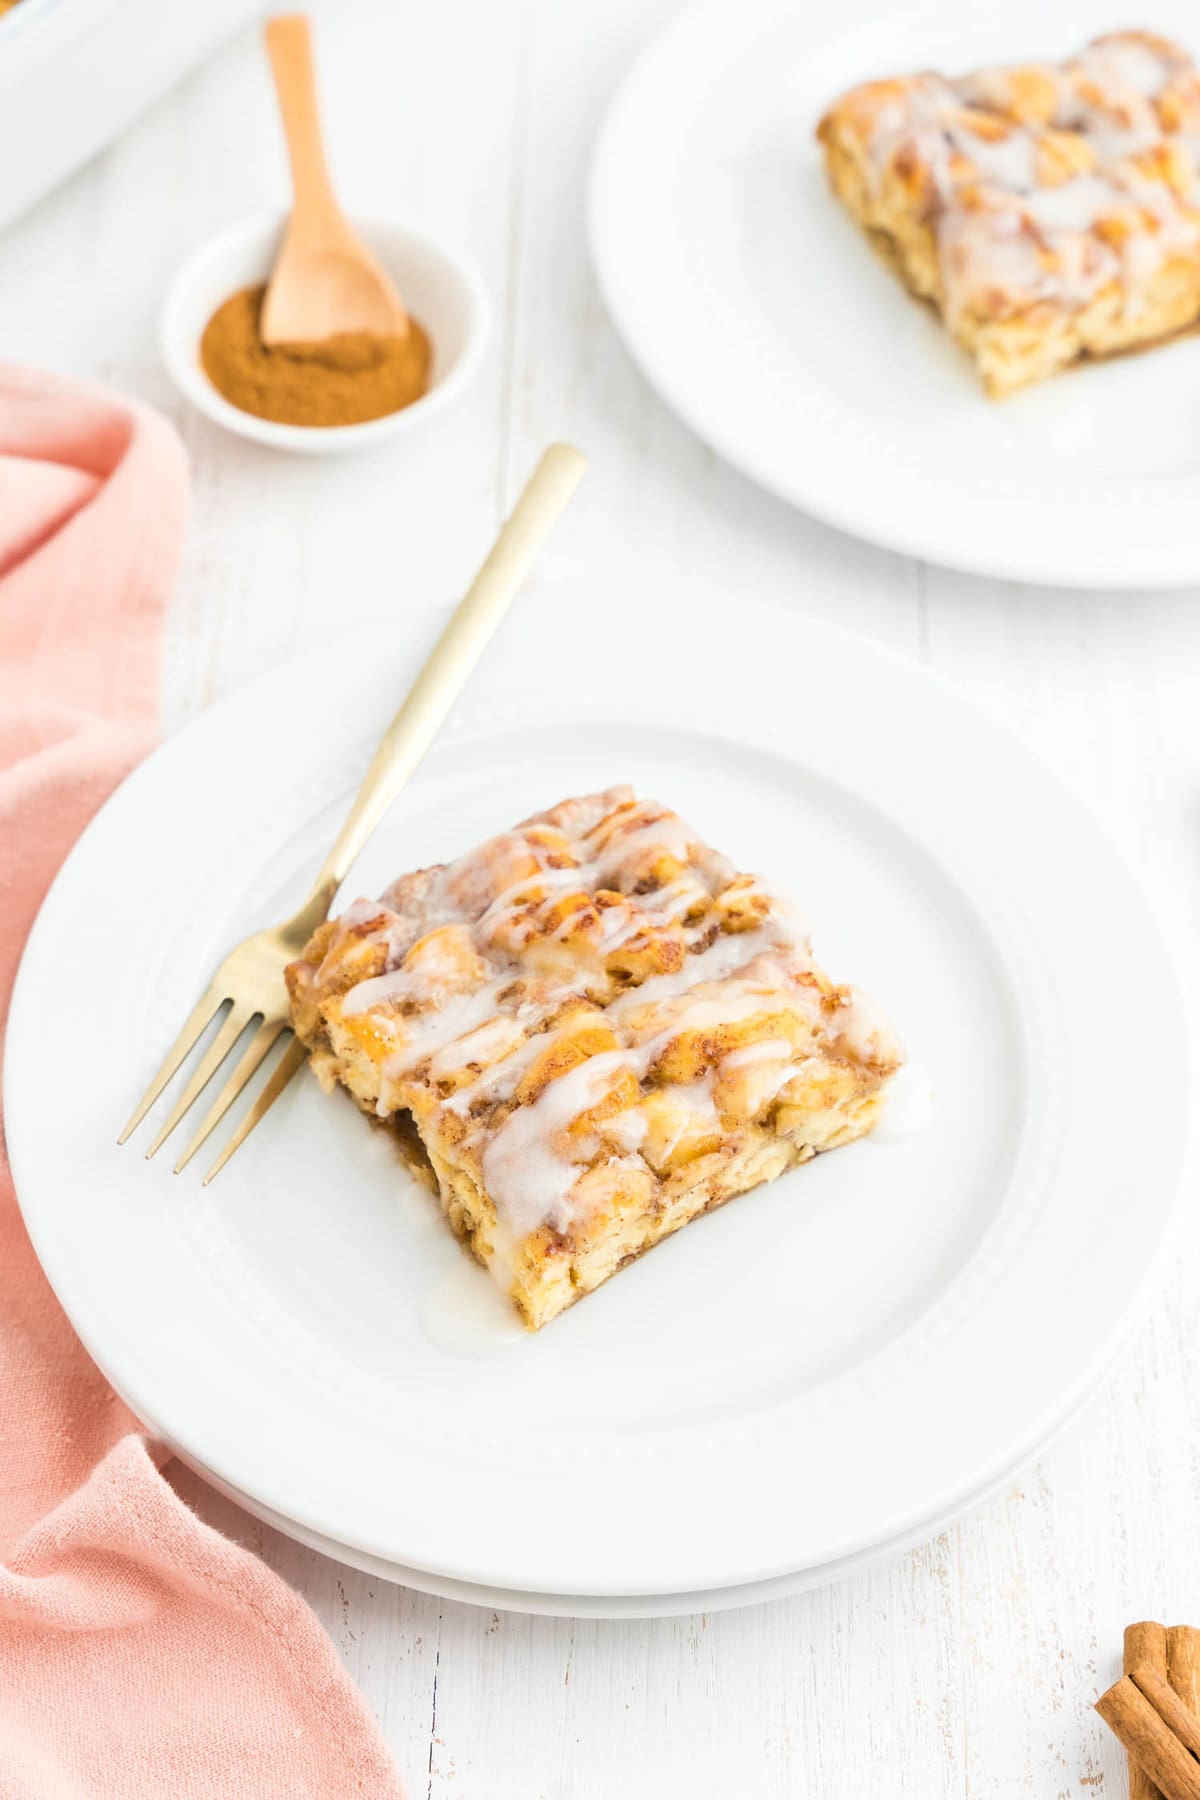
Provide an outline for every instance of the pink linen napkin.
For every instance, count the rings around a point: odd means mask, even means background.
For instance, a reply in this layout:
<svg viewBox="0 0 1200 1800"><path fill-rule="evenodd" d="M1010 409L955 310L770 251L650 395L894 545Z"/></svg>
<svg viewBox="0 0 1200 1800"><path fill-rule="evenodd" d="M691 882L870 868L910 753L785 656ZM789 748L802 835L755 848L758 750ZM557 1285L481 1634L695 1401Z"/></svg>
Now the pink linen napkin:
<svg viewBox="0 0 1200 1800"><path fill-rule="evenodd" d="M150 1444L84 1352L43 1277L22 1225L5 1156L0 1149L0 1800L289 1800L299 1796L402 1800L403 1790L367 1712L310 1609L256 1558L199 1522L159 1473L166 1454ZM112 396L0 366L0 1032L21 949L42 897L71 843L111 789L154 741L161 621L181 539L187 479L181 445L162 419Z"/></svg>

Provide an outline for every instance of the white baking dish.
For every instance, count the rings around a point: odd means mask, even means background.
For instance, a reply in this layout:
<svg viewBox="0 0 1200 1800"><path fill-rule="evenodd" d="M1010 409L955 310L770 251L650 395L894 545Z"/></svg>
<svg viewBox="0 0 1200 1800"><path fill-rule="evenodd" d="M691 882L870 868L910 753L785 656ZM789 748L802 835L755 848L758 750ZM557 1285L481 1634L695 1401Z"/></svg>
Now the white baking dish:
<svg viewBox="0 0 1200 1800"><path fill-rule="evenodd" d="M265 10L265 0L202 0L201 5L164 4L164 0L23 0L0 18L0 227L4 226L126 129L134 119L235 31Z"/></svg>

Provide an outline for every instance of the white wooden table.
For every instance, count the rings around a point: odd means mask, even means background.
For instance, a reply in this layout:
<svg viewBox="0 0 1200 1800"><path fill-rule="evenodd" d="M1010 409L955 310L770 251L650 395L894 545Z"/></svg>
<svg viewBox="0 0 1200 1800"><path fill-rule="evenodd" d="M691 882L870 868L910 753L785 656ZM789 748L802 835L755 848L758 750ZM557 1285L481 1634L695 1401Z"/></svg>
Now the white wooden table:
<svg viewBox="0 0 1200 1800"><path fill-rule="evenodd" d="M639 585L693 628L692 591L751 592L879 639L958 682L1020 731L1095 804L1144 873L1176 938L1193 991L1200 969L1200 593L1095 597L971 580L851 542L757 491L686 433L646 387L608 326L587 261L582 196L592 133L622 69L674 0L440 0L314 0L335 168L354 207L428 222L465 243L480 262L497 310L494 349L474 390L423 434L367 460L311 463L255 451L187 412L169 387L156 351L156 306L182 254L233 218L281 200L285 173L262 54L247 36L169 98L101 160L0 238L0 347L7 356L107 381L161 405L182 429L195 470L191 526L167 644L163 723L173 729L217 696L353 621L357 641L404 610L434 619L460 588L541 446L564 435L589 450L594 472L534 579L571 595ZM189 1481L186 1490L208 1518L252 1545L311 1601L366 1695L416 1796L437 1800L772 1800L872 1795L919 1800L1108 1799L1125 1793L1123 1759L1089 1704L1116 1671L1123 1621L1145 1615L1200 1621L1200 1255L1189 1219L1167 1287L1106 1385L1054 1449L989 1505L920 1550L833 1586L756 1609L656 1623L572 1623L493 1613L392 1588L305 1551ZM1153 1131L1153 1119L1112 1119L1111 1130ZM1153 1057L1131 1020L1128 1054Z"/></svg>

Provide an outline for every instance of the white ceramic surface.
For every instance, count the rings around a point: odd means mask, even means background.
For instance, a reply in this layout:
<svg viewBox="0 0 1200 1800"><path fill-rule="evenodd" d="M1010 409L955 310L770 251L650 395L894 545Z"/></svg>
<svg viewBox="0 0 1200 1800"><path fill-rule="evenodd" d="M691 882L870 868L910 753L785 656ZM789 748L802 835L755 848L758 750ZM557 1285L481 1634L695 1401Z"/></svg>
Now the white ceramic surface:
<svg viewBox="0 0 1200 1800"><path fill-rule="evenodd" d="M931 66L957 72L987 62L1062 56L1103 30L1136 23L1120 0L1064 0L1049 11L1036 0L965 6L954 0L899 7L890 0L847 0L822 12L787 0L708 0L670 25L636 63L610 108L593 161L590 242L611 318L652 383L704 440L768 488L847 530L901 551L976 572L1044 583L1109 588L1186 584L1200 579L1200 539L1192 525L1200 499L1200 444L1192 398L1200 388L1200 337L1190 336L1150 353L1086 366L998 403L987 401L969 363L929 310L908 297L829 194L813 129L828 102L860 79ZM1160 0L1146 21L1200 53L1200 19L1186 0Z"/></svg>
<svg viewBox="0 0 1200 1800"><path fill-rule="evenodd" d="M0 19L0 228L9 223L128 128L134 120L231 35L266 10L265 0L206 0L204 5L174 9L170 30L163 30L160 0L24 0Z"/></svg>
<svg viewBox="0 0 1200 1800"><path fill-rule="evenodd" d="M625 1596L541 1592L497 1587L438 1575L386 1560L326 1537L287 1518L218 1479L202 1466L190 1465L201 1478L262 1522L323 1556L378 1580L444 1599L478 1607L551 1618L619 1620L683 1617L740 1610L832 1583L865 1566L902 1555L905 1550L928 1535L936 1526L923 1526L909 1538L887 1543L834 1563L735 1587Z"/></svg>
<svg viewBox="0 0 1200 1800"><path fill-rule="evenodd" d="M563 688L558 673L570 595L526 602L439 745L360 861L346 890L375 892L400 868L441 858L558 795L625 777L668 796L743 864L763 866L802 900L828 965L881 997L937 1095L936 1124L908 1143L857 1145L740 1200L681 1234L534 1339L463 1329L494 1292L449 1238L436 1211L348 1104L300 1080L211 1190L115 1147L111 1137L224 944L299 893L417 659L410 639L353 673L312 656L215 708L142 765L86 833L48 899L27 951L11 1018L6 1101L10 1151L26 1217L46 1270L91 1352L149 1425L229 1486L333 1542L458 1581L529 1591L625 1596L733 1587L835 1562L909 1534L978 1497L1044 1442L1093 1384L1144 1294L1166 1235L1182 1155L1188 1071L1176 982L1140 893L1098 827L1016 741L930 677L856 640L744 602L717 679L664 615L636 599L611 603L614 642L633 641L659 680ZM67 1125L41 1077L69 1006L75 1055L92 1073ZM1156 1133L1134 1142L1106 1122L1154 1114ZM1125 1022L1135 1013L1154 1059L1129 1058ZM792 670L820 669L797 709ZM1123 1230L1132 1189L1139 1193L1138 1233ZM296 736L296 710L321 728Z"/></svg>
<svg viewBox="0 0 1200 1800"><path fill-rule="evenodd" d="M490 310L482 281L469 259L440 240L410 228L377 220L354 219L357 228L393 279L409 310L428 332L434 349L428 393L396 413L355 425L319 428L280 424L248 414L227 401L210 382L200 363L198 343L216 308L236 290L268 279L283 227L283 215L240 222L209 242L181 267L164 298L159 341L167 368L182 393L211 419L239 435L271 447L304 454L334 454L369 448L387 439L416 430L460 392L478 368L488 341Z"/></svg>

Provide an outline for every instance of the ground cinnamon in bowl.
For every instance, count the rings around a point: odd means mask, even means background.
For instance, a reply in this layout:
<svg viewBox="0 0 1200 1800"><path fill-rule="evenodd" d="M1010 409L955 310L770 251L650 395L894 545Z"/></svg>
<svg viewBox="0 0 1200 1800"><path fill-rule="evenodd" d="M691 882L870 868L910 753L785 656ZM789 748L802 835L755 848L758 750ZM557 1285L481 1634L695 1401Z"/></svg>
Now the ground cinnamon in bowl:
<svg viewBox="0 0 1200 1800"><path fill-rule="evenodd" d="M266 346L260 337L259 318L266 289L264 283L236 292L216 310L205 329L200 344L201 366L218 392L240 410L275 423L313 427L332 427L356 424L395 413L419 399L428 389L431 358L431 342L416 321L410 318L408 334L402 338L363 333L343 334L321 342Z"/></svg>

